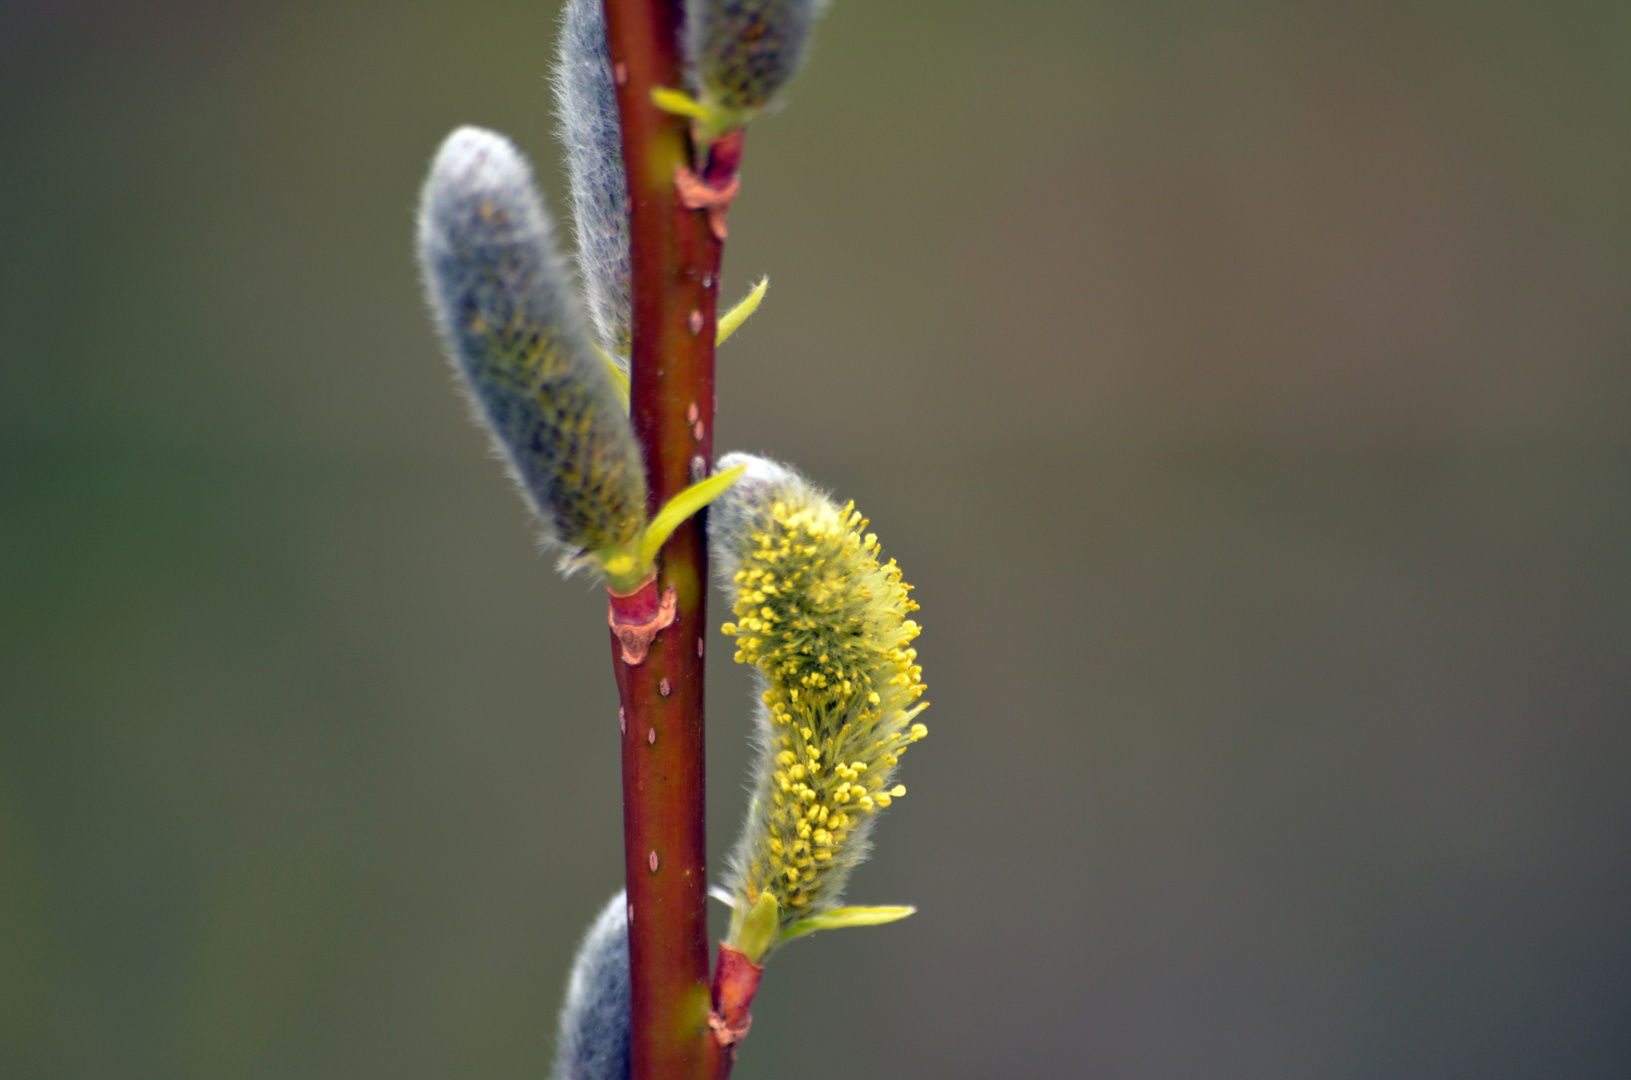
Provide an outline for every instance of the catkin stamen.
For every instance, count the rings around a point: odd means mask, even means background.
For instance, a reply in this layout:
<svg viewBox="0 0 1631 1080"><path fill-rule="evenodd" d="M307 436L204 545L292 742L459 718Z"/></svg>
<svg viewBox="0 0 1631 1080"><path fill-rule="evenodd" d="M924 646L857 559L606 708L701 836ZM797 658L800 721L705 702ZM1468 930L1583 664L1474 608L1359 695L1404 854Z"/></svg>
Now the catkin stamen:
<svg viewBox="0 0 1631 1080"><path fill-rule="evenodd" d="M880 563L877 540L852 504L837 506L788 470L744 455L731 455L720 465L749 463L749 473L716 509L711 525L717 554L733 595L733 620L723 630L737 639L736 661L756 667L763 679L760 778L746 829L732 858L736 894L753 900L766 890L776 898L788 922L835 906L849 870L864 856L874 814L906 793L890 777L906 747L927 732L914 722L924 688L912 643L921 630L907 615L917 608L895 562Z"/></svg>

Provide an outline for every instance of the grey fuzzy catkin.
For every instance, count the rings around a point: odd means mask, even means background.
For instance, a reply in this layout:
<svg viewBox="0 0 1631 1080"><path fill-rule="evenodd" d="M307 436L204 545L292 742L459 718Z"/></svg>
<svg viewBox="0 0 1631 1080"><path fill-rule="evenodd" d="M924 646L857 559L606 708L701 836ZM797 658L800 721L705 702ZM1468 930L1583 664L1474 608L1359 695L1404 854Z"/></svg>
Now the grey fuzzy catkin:
<svg viewBox="0 0 1631 1080"><path fill-rule="evenodd" d="M555 251L549 222L525 159L503 135L467 126L452 133L438 152L423 190L419 212L418 247L428 300L452 361L526 497L544 522L547 539L567 549L567 559L634 544L644 524L646 490L639 450L609 372L590 344L569 269Z"/></svg>
<svg viewBox="0 0 1631 1080"><path fill-rule="evenodd" d="M612 70L608 57L602 0L569 0L563 10L556 65L552 81L556 93L559 136L566 152L579 267L585 282L589 310L603 347L627 369L631 332L631 286L626 181L621 149L620 123Z"/></svg>
<svg viewBox="0 0 1631 1080"><path fill-rule="evenodd" d="M628 1076L631 999L626 895L620 891L606 906L591 925L576 955L560 1017L553 1080L623 1080Z"/></svg>
<svg viewBox="0 0 1631 1080"><path fill-rule="evenodd" d="M806 54L811 26L825 7L823 0L693 0L687 5L686 50L699 97L707 104L732 112L756 112L770 105L799 68Z"/></svg>
<svg viewBox="0 0 1631 1080"><path fill-rule="evenodd" d="M734 576L739 568L742 552L748 549L752 532L760 528L765 507L780 498L792 495L804 502L815 489L804 477L791 468L768 458L742 452L729 452L716 462L716 473L742 466L744 471L737 481L710 506L707 526L714 572L721 589L729 596L735 591Z"/></svg>

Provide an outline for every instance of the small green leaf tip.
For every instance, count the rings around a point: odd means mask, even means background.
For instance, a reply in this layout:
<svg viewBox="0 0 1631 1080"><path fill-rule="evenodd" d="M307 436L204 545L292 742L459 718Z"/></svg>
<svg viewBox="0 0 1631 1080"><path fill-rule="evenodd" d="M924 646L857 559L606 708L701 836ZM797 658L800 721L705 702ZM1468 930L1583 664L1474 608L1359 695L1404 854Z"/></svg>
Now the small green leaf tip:
<svg viewBox="0 0 1631 1080"><path fill-rule="evenodd" d="M651 92L652 101L660 109L671 114L682 116L705 123L715 119L715 115L705 106L690 95L681 90L665 87L654 87Z"/></svg>
<svg viewBox="0 0 1631 1080"><path fill-rule="evenodd" d="M650 568L662 546L679 525L726 492L746 472L745 467L739 466L721 471L684 489L666 503L645 529L639 548L640 565L644 568Z"/></svg>
<svg viewBox="0 0 1631 1080"><path fill-rule="evenodd" d="M751 115L706 104L684 91L665 87L654 87L651 92L651 98L654 105L662 111L691 119L695 124L695 133L700 143L708 144L727 132L743 126Z"/></svg>
<svg viewBox="0 0 1631 1080"><path fill-rule="evenodd" d="M631 386L630 378L614 357L596 343L593 347L605 366L608 376L626 412L630 406Z"/></svg>
<svg viewBox="0 0 1631 1080"><path fill-rule="evenodd" d="M703 125L715 129L704 134L709 138L741 126L773 104L778 95L800 67L806 53L811 27L825 6L824 0L691 0L687 3L686 46L696 98L710 118Z"/></svg>
<svg viewBox="0 0 1631 1080"><path fill-rule="evenodd" d="M780 913L778 903L772 891L763 891L751 909L741 918L738 926L734 926L728 942L738 949L752 962L758 963L776 939L780 925Z"/></svg>
<svg viewBox="0 0 1631 1080"><path fill-rule="evenodd" d="M591 346L569 271L554 249L549 221L524 158L505 137L468 126L449 135L436 156L421 196L417 242L427 298L450 358L499 451L543 525L546 539L564 548L567 566L593 564L592 552L633 547L644 526L646 491L641 457L626 412L607 367Z"/></svg>
<svg viewBox="0 0 1631 1080"><path fill-rule="evenodd" d="M718 320L716 339L716 345L723 343L736 332L745 321L756 312L764 297L768 287L768 277L763 277L746 296Z"/></svg>
<svg viewBox="0 0 1631 1080"><path fill-rule="evenodd" d="M780 941L786 941L815 931L838 928L880 925L903 919L915 913L917 908L910 906L870 906L866 907L841 907L791 923L780 935Z"/></svg>
<svg viewBox="0 0 1631 1080"><path fill-rule="evenodd" d="M790 468L760 457L730 453L718 464L746 471L709 514L710 541L723 586L731 596L736 620L722 629L737 642L736 662L755 665L762 690L756 737L759 751L748 818L730 859L729 883L741 912L771 893L780 911L779 943L795 925L834 912L850 870L865 857L876 812L906 793L891 778L905 749L928 734L916 718L927 706L913 642L920 630L908 616L916 607L894 561L880 564L877 541L851 503L841 507Z"/></svg>

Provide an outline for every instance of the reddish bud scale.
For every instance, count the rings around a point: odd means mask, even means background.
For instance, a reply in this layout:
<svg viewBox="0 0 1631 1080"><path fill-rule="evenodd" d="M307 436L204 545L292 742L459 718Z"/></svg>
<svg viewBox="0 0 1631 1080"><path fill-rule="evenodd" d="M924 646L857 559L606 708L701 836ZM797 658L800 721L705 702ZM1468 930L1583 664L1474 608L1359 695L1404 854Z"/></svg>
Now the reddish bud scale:
<svg viewBox="0 0 1631 1080"><path fill-rule="evenodd" d="M707 164L700 178L692 169L681 167L675 173L675 185L680 204L689 209L707 211L711 234L722 244L728 234L727 216L731 205L741 188L737 174L744 146L745 129L739 128L712 141L709 145Z"/></svg>
<svg viewBox="0 0 1631 1080"><path fill-rule="evenodd" d="M709 158L704 177L707 182L716 187L726 184L735 178L739 169L744 147L746 128L738 128L713 140L709 145Z"/></svg>
<svg viewBox="0 0 1631 1080"><path fill-rule="evenodd" d="M620 657L624 663L635 666L642 663L656 634L674 622L677 616L677 591L671 587L658 596L657 576L654 572L640 587L625 595L608 588L608 623L619 644Z"/></svg>
<svg viewBox="0 0 1631 1080"><path fill-rule="evenodd" d="M728 1080L736 1055L736 1046L748 1033L751 1026L750 1008L759 986L764 967L752 961L741 951L721 941L719 946L713 986L713 1008L708 1021L715 1040L724 1051L719 1074L720 1080Z"/></svg>

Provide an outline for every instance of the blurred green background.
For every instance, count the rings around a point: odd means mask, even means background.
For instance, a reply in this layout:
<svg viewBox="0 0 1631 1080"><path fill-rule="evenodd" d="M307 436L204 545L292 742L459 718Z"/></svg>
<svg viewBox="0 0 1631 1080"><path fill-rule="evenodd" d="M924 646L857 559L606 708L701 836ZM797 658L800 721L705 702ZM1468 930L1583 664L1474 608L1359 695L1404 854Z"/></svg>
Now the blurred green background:
<svg viewBox="0 0 1631 1080"><path fill-rule="evenodd" d="M915 750L854 901L920 905L907 923L798 943L771 967L738 1077L1620 1077L1631 1073L1631 6L1617 2L1377 4L838 0L785 112L754 126L727 256L727 296L770 273L767 305L720 357L719 445L785 456L861 506L919 591L932 737ZM442 135L466 121L506 130L533 156L555 207L563 189L545 78L554 40L553 2L0 2L0 1077L544 1077L571 948L621 874L615 709L600 597L556 578L452 385L418 298L410 234L418 184ZM748 682L712 650L711 850L728 844L743 803Z"/></svg>

